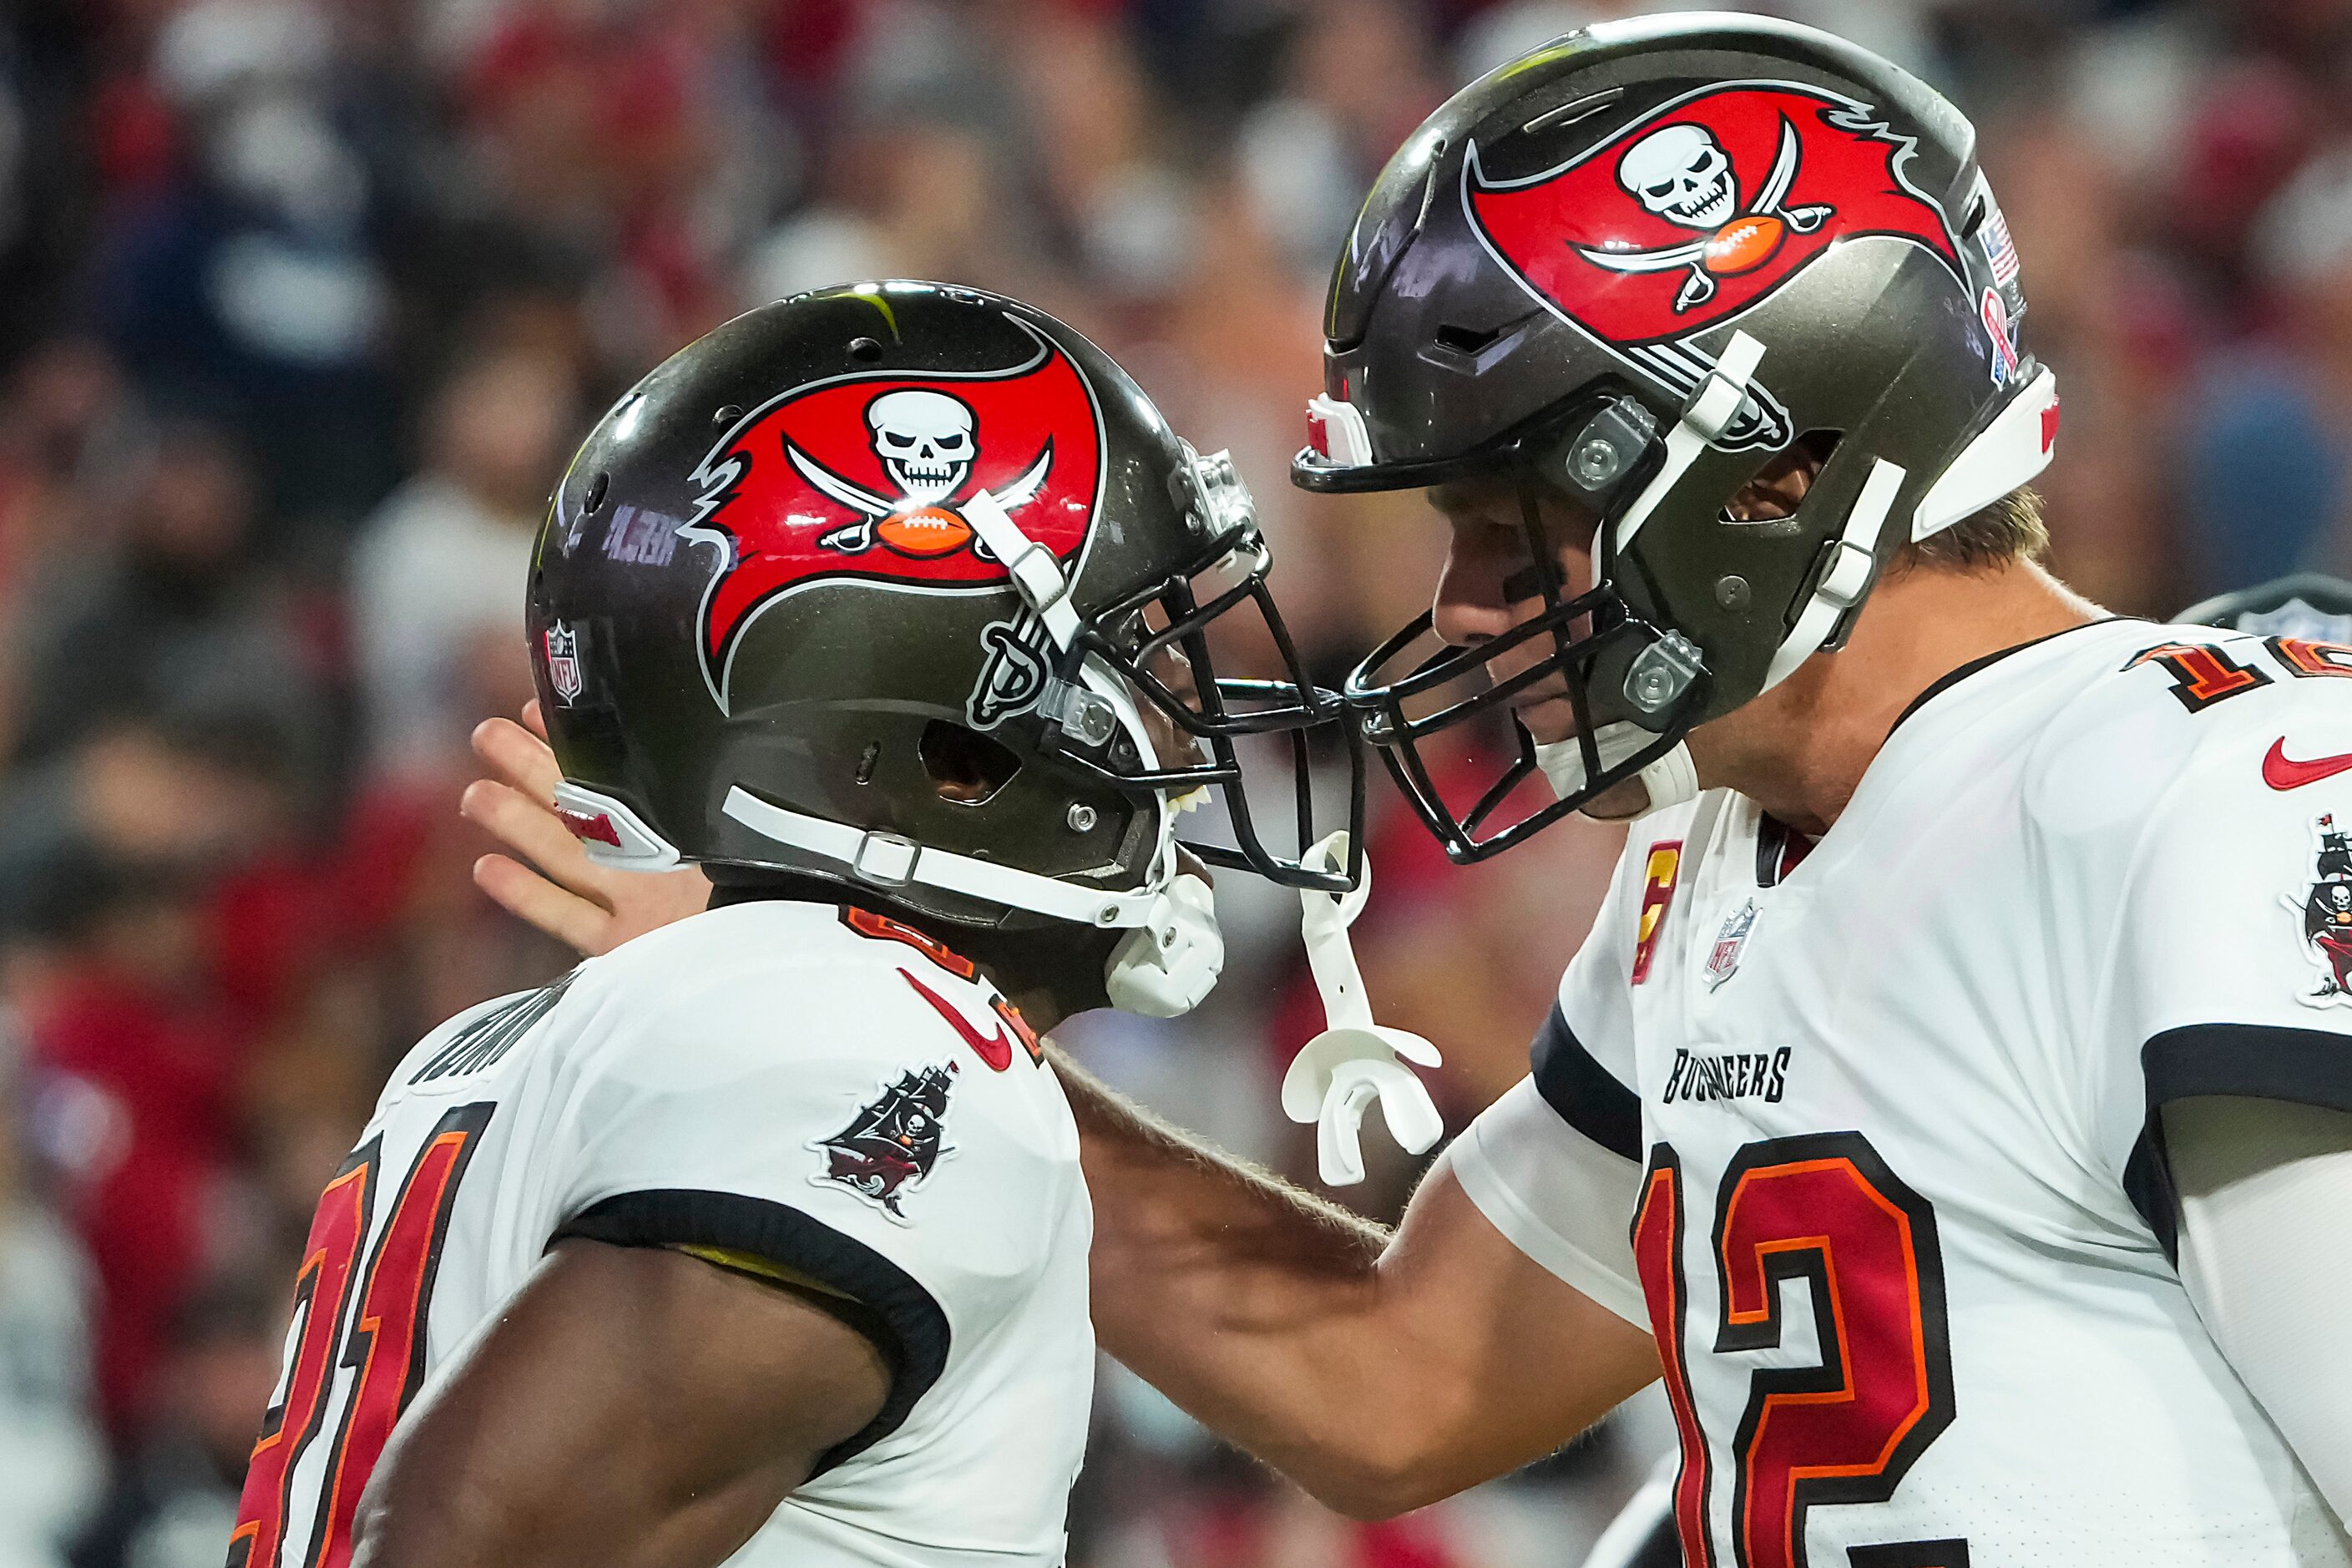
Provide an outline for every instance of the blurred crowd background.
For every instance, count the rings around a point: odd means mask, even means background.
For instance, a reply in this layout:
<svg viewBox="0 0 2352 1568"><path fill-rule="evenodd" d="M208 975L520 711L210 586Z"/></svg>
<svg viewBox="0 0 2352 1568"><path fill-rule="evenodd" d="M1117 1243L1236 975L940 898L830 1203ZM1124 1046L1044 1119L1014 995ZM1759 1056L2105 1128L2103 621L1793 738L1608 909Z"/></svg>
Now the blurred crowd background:
<svg viewBox="0 0 2352 1568"><path fill-rule="evenodd" d="M1423 600L1442 540L1416 498L1303 498L1283 478L1318 372L1319 291L1362 192L1391 147L1457 84L1555 34L1635 5L1559 0L11 0L0 37L0 1568L207 1568L221 1558L255 1422L275 1379L288 1287L310 1209L401 1050L453 1010L558 973L568 960L478 894L468 867L487 847L456 815L469 727L529 695L520 629L524 562L550 483L595 410L674 348L734 311L802 288L891 275L971 282L1032 299L1105 343L1203 449L1230 445L1260 497L1292 626L1330 672ZM2060 573L2120 613L2161 614L2207 592L2352 560L2352 0L1790 0L1764 8L1830 26L1919 69L1972 112L2026 265L2026 343L2062 374L2069 421L2048 490ZM1655 1413L1633 1415L1533 1472L1389 1527L1350 1527L1312 1509L1121 1375L1106 1372L1097 1443L1073 1512L1079 1568L1496 1568L1572 1563L1663 1441ZM1453 872L1378 786L1380 891L1360 933L1381 1014L1446 1048L1440 1092L1456 1127L1511 1081L1618 847L1608 830L1570 825L1476 871ZM1070 1031L1086 1057L1177 1117L1302 1176L1312 1155L1273 1107L1277 1067L1313 1026L1282 900L1234 897L1236 964L1213 1007L1180 1029L1098 1019ZM1349 1202L1392 1215L1412 1173L1394 1160Z"/></svg>

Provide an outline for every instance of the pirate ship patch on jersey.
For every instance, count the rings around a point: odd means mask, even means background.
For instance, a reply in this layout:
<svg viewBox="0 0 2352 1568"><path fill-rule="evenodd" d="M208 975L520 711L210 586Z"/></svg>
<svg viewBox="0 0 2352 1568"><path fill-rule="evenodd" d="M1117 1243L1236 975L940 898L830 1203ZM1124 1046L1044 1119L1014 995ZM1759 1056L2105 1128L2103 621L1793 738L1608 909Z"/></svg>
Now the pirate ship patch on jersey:
<svg viewBox="0 0 2352 1568"><path fill-rule="evenodd" d="M2299 914L2306 955L2319 972L2315 988L2299 994L2299 1000L2311 1006L2352 1005L2352 835L2336 826L2333 813L2318 817L2314 825L2315 845L2312 880L2301 898L2289 894L2282 900Z"/></svg>
<svg viewBox="0 0 2352 1568"><path fill-rule="evenodd" d="M948 1102L960 1065L951 1061L902 1073L863 1107L842 1131L806 1145L826 1156L825 1169L810 1176L813 1184L843 1186L869 1200L899 1224L908 1223L901 1203L908 1191L921 1184L940 1161L955 1152L943 1142Z"/></svg>
<svg viewBox="0 0 2352 1568"><path fill-rule="evenodd" d="M1905 173L1917 141L1895 132L1873 106L1818 89L1781 82L1745 82L1705 88L1659 108L1562 165L1518 180L1487 180L1475 143L1465 151L1464 198L1473 225L1496 259L1553 312L1685 397L1695 392L1715 363L1695 340L1761 303L1840 241L1871 236L1899 239L1928 250L1962 280L1960 249L1941 206L1910 184ZM1759 385L1716 444L1727 449L1779 449L1794 437L1786 410Z"/></svg>
<svg viewBox="0 0 2352 1568"><path fill-rule="evenodd" d="M699 645L708 688L723 710L728 708L730 663L747 626L780 599L814 583L851 579L905 593L964 594L1006 591L1010 571L985 547L964 513L971 499L987 492L1029 540L1050 550L1067 570L1085 549L1099 510L1105 469L1103 428L1093 389L1068 354L1026 322L1007 315L1035 345L1028 359L999 371L910 375L903 371L856 373L798 387L740 417L692 473L700 497L680 536L715 547L718 565L701 607Z"/></svg>

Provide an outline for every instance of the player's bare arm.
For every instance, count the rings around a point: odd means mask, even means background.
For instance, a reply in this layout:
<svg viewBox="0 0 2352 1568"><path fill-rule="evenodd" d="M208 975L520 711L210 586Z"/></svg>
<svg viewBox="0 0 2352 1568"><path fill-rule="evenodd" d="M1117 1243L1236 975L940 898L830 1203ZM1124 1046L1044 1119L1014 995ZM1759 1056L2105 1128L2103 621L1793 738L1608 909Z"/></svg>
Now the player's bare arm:
<svg viewBox="0 0 2352 1568"><path fill-rule="evenodd" d="M1488 1224L1444 1165L1418 1191L1395 1235L1239 1163L1149 1116L1065 1061L1061 1070L1084 1136L1083 1159L1096 1209L1092 1310L1105 1348L1222 1436L1273 1465L1329 1506L1361 1518L1388 1517L1436 1500L1553 1452L1659 1373L1652 1338L1543 1269Z"/></svg>
<svg viewBox="0 0 2352 1568"><path fill-rule="evenodd" d="M889 1390L890 1368L871 1340L805 1294L671 1249L563 1241L453 1371L406 1418L371 1481L359 1510L355 1563L362 1568L523 1568L598 1563L620 1568L708 1568L732 1554L832 1449L872 1421Z"/></svg>

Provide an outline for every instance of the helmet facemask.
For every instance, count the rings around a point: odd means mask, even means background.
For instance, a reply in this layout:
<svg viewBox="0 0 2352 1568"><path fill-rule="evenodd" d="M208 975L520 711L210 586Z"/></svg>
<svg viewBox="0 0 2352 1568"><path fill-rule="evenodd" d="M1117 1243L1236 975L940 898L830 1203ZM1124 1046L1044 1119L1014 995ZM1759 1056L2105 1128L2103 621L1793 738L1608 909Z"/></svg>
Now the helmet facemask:
<svg viewBox="0 0 2352 1568"><path fill-rule="evenodd" d="M1359 872L1364 809L1364 758L1341 696L1315 685L1267 585L1272 555L1256 524L1253 502L1225 453L1201 458L1189 448L1178 483L1204 546L1192 560L1078 619L1055 656L1033 721L1035 749L1066 768L1122 791L1156 791L1163 804L1166 839L1173 846L1175 815L1212 791L1220 800L1234 842L1182 841L1181 847L1209 865L1250 872L1280 886L1337 893L1351 889ZM1344 826L1352 847L1348 864L1336 871L1317 862L1309 852L1327 834L1314 787L1318 731L1341 747L1348 773ZM1269 746L1287 757L1290 849L1278 850L1256 805ZM1223 676L1212 628L1228 644L1245 638L1257 644L1274 671L1265 676Z"/></svg>
<svg viewBox="0 0 2352 1568"><path fill-rule="evenodd" d="M1696 645L1639 615L1620 589L1615 545L1619 526L1659 468L1664 447L1639 403L1612 397L1587 408L1551 463L1516 465L1515 484L1528 564L1506 579L1505 597L1513 603L1540 602L1536 613L1493 638L1465 647L1435 647L1433 612L1426 611L1366 657L1348 679L1347 698L1408 801L1457 863L1471 863L1497 854L1671 759L1707 703L1709 674ZM1546 470L1591 479L1568 493L1594 509L1591 585L1571 595L1539 510L1544 490L1560 489ZM1453 743L1482 728L1489 732L1488 765L1466 791L1433 767L1423 745L1450 731ZM1574 734L1549 744L1538 742L1515 710L1516 700L1555 679L1574 714ZM1529 807L1521 791L1538 774L1551 784L1550 798ZM1524 664L1530 644L1549 651Z"/></svg>

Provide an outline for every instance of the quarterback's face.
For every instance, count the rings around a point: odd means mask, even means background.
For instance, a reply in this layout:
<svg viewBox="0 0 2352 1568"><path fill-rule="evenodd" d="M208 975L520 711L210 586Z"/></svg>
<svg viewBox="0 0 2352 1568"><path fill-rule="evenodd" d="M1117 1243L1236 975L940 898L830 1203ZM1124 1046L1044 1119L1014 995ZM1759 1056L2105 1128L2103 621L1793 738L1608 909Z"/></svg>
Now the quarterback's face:
<svg viewBox="0 0 2352 1568"><path fill-rule="evenodd" d="M1432 489L1427 498L1452 527L1451 547L1434 594L1433 629L1448 645L1466 647L1492 640L1545 611L1544 585L1532 552L1540 547L1553 559L1563 600L1582 594L1592 585L1591 548L1597 520L1593 513L1564 495L1546 489L1537 500L1540 542L1531 542L1517 483L1500 479L1463 481ZM1570 740L1578 725L1564 676L1555 673L1511 699L1517 716L1539 743ZM1544 661L1555 649L1549 637L1536 637L1497 658L1491 668L1497 681ZM1582 635L1589 627L1570 626L1571 635Z"/></svg>
<svg viewBox="0 0 2352 1568"><path fill-rule="evenodd" d="M1495 477L1432 488L1427 498L1452 528L1452 542L1433 602L1433 629L1450 646L1469 647L1494 639L1543 612L1542 577L1536 567L1518 481ZM1591 552L1599 521L1591 510L1548 485L1538 489L1537 519L1543 547L1556 563L1562 599L1583 594L1593 585ZM1741 755L1789 721L1802 682L1791 681L1763 698L1695 731L1688 739L1703 782L1712 782L1725 755ZM1741 521L1763 521L1791 516L1822 468L1822 455L1803 442L1772 459L1727 504L1727 514ZM1538 742L1549 744L1573 738L1579 729L1564 676L1556 673L1534 683L1511 700L1517 715ZM1610 820L1639 814L1648 801L1639 781L1629 781L1587 804L1585 815ZM1498 681L1543 661L1554 649L1549 638L1532 637L1492 662ZM1567 627L1572 637L1590 634L1591 626L1579 621Z"/></svg>

